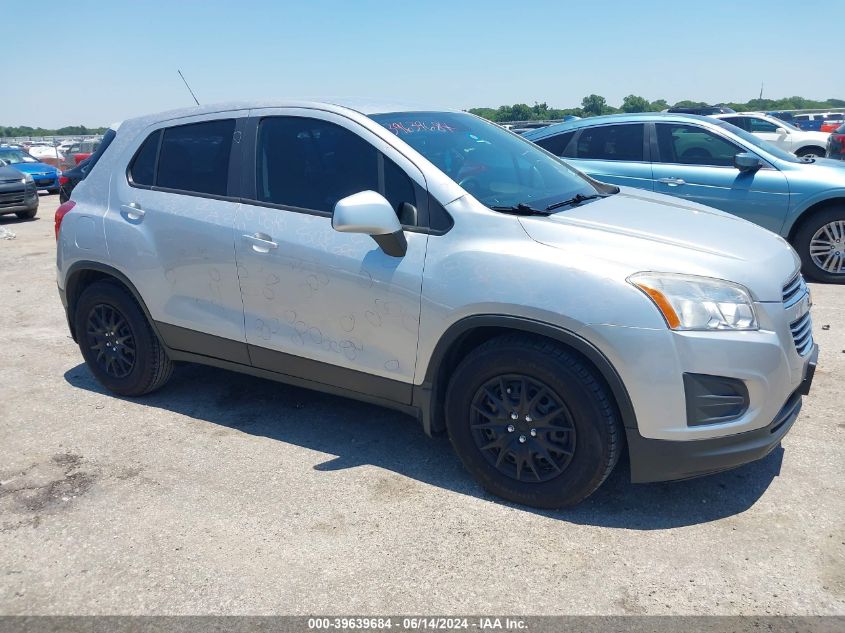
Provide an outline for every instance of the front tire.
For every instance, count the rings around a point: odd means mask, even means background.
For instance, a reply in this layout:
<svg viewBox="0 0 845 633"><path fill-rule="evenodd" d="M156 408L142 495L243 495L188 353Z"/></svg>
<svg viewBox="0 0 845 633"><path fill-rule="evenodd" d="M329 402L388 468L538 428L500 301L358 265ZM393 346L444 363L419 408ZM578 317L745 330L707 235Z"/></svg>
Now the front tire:
<svg viewBox="0 0 845 633"><path fill-rule="evenodd" d="M543 508L559 508L576 504L592 494L610 474L620 456L623 439L613 403L607 388L591 366L579 355L551 341L527 335L513 334L492 339L469 354L455 370L446 393L446 424L453 447L466 468L487 491L513 502Z"/></svg>
<svg viewBox="0 0 845 633"><path fill-rule="evenodd" d="M796 156L804 158L824 158L826 153L825 148L819 147L804 147L795 152Z"/></svg>
<svg viewBox="0 0 845 633"><path fill-rule="evenodd" d="M802 261L802 271L805 276L816 281L841 284L845 283L845 206L837 206L815 213L802 222L795 236L794 245Z"/></svg>
<svg viewBox="0 0 845 633"><path fill-rule="evenodd" d="M171 375L173 365L134 297L120 283L109 281L97 281L85 289L77 302L75 314L75 333L84 359L97 380L110 391L123 396L139 396L152 392L165 384Z"/></svg>
<svg viewBox="0 0 845 633"><path fill-rule="evenodd" d="M37 213L38 209L39 208L35 207L37 208L25 211L16 212L16 217L22 220L35 218Z"/></svg>

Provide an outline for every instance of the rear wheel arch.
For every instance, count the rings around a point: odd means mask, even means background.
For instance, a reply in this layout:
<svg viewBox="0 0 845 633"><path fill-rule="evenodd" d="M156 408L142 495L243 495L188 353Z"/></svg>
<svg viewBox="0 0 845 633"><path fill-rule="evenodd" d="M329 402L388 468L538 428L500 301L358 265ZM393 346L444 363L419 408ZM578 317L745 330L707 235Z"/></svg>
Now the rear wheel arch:
<svg viewBox="0 0 845 633"><path fill-rule="evenodd" d="M566 329L531 319L504 315L479 315L462 319L449 327L439 340L429 361L422 387L418 387L415 391L427 392L424 402L417 403L422 408L425 431L430 434L445 431L445 395L451 376L463 358L470 352L493 338L510 333L523 333L550 340L574 352L588 362L601 377L612 395L620 419L626 428L638 428L635 414L631 400L623 381L607 357L594 345L582 337Z"/></svg>
<svg viewBox="0 0 845 633"><path fill-rule="evenodd" d="M800 157L801 156L811 155L815 156L824 157L827 150L822 146L810 144L801 147L795 151L795 155Z"/></svg>
<svg viewBox="0 0 845 633"><path fill-rule="evenodd" d="M75 321L75 314L78 301L84 290L92 284L99 281L113 281L128 290L138 304L159 341L163 344L163 340L140 294L130 280L118 270L110 266L98 262L80 261L75 263L70 267L66 276L65 289L69 319L72 330L72 335L75 341L78 334L72 329Z"/></svg>

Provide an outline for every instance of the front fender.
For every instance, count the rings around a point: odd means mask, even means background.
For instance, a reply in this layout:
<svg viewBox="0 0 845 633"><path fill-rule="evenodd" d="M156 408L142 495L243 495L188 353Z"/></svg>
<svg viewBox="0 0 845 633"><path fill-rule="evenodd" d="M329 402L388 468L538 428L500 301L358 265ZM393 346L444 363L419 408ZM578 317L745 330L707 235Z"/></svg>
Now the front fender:
<svg viewBox="0 0 845 633"><path fill-rule="evenodd" d="M832 189L828 189L799 198L797 202L791 208L785 220L780 233L784 236L791 236L801 220L808 211L820 204L835 201L839 202L845 207L845 187L839 187ZM796 196L793 193L793 202Z"/></svg>

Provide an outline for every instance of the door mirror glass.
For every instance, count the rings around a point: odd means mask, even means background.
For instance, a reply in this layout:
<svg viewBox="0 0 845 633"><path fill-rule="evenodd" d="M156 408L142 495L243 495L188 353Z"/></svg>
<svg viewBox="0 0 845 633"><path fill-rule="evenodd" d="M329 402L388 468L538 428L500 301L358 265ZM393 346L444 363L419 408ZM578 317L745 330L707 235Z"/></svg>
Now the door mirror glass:
<svg viewBox="0 0 845 633"><path fill-rule="evenodd" d="M337 231L342 232L366 234L371 236L387 255L398 257L403 256L407 250L407 242L396 213L389 202L379 193L367 190L351 195L341 199L335 204L332 217L332 227Z"/></svg>
<svg viewBox="0 0 845 633"><path fill-rule="evenodd" d="M734 166L742 172L750 172L758 170L762 167L762 161L755 155L749 152L744 152L734 155Z"/></svg>

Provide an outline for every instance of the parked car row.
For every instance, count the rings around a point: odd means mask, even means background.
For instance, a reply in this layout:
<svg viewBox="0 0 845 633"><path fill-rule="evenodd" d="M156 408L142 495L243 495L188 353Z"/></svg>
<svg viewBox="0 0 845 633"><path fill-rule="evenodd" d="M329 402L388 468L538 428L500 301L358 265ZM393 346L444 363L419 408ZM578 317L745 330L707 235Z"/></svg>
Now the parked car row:
<svg viewBox="0 0 845 633"><path fill-rule="evenodd" d="M0 157L0 215L15 213L19 219L28 219L36 216L39 204L36 185L31 175L21 172L10 165Z"/></svg>
<svg viewBox="0 0 845 633"><path fill-rule="evenodd" d="M59 169L53 165L41 161L22 149L6 146L0 146L0 159L9 166L22 173L31 176L37 189L45 189L52 193L59 193Z"/></svg>
<svg viewBox="0 0 845 633"><path fill-rule="evenodd" d="M807 152L801 159L748 131L770 121L755 115L728 115L702 116L659 113L603 116L563 123L526 133L525 137L597 180L666 194L719 209L749 220L783 236L801 256L803 274L816 280L839 283L845 283L845 163L818 158ZM743 127L732 125L730 120L737 120ZM802 132L792 132L785 137L798 136Z"/></svg>

